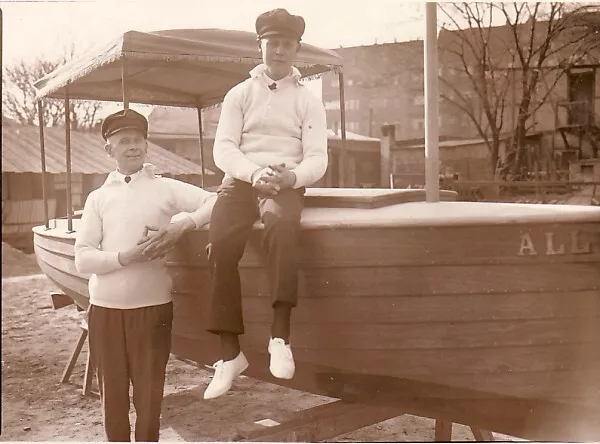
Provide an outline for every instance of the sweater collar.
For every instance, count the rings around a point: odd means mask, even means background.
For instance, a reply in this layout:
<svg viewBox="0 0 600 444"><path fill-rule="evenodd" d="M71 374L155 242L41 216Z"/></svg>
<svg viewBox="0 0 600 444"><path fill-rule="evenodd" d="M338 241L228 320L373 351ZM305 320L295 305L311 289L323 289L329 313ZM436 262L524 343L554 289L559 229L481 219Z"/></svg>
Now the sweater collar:
<svg viewBox="0 0 600 444"><path fill-rule="evenodd" d="M121 173L117 170L114 170L110 173L105 181L106 185L119 183L126 184L125 179L128 176L132 179L129 183L134 182L142 177L153 178L160 177L155 174L156 167L149 163L144 163L143 167L139 171L135 173L130 175L125 175Z"/></svg>
<svg viewBox="0 0 600 444"><path fill-rule="evenodd" d="M282 79L275 81L269 77L266 73L266 64L260 64L254 68L250 72L250 78L258 78L262 80L267 86L275 82L279 85L292 84L300 84L301 73L297 68L293 66L290 74Z"/></svg>

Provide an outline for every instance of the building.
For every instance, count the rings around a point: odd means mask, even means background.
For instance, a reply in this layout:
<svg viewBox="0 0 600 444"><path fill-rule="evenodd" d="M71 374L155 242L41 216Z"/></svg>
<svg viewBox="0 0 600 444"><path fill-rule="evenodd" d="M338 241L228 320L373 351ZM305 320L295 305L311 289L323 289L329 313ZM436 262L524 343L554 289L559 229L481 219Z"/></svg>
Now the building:
<svg viewBox="0 0 600 444"><path fill-rule="evenodd" d="M514 134L518 124L519 106L523 95L522 82L524 71L519 67L511 27L504 25L487 28L485 41L477 29L441 31L438 38L440 102L439 111L439 135L452 139L480 139L482 131L492 135L482 97L476 90L474 80L487 88L487 101L497 101L497 145L488 144L489 149L499 149L507 134ZM597 33L590 38L597 39L574 53L572 45L566 44L580 28L574 27L552 42L558 48L540 69L539 80L533 94L525 138L527 171L566 171L571 160L600 157L600 130L597 117L600 112L600 59ZM347 129L360 134L380 136L381 125L394 125L396 140L424 138L423 47L421 40L335 49L344 59L344 74ZM337 75L327 74L323 78L323 94L330 127L336 131L340 121L339 87ZM533 33L529 22L516 27L522 37L521 46L525 46L532 34L534 45L539 45L547 39L544 23L538 21ZM571 69L564 71L565 62L572 63ZM597 13L591 13L593 19L600 22ZM485 56L471 48L478 48ZM480 124L480 132L473 120Z"/></svg>
<svg viewBox="0 0 600 444"><path fill-rule="evenodd" d="M381 125L395 125L396 135L399 139L410 139L424 137L424 125L423 41L415 41L388 43L357 47L339 48L334 50L344 59L344 87L346 110L346 129L351 132L372 137L381 137ZM322 78L322 94L327 113L328 127L334 131L339 129L341 121L338 76L333 73L325 73Z"/></svg>
<svg viewBox="0 0 600 444"><path fill-rule="evenodd" d="M2 238L16 247L31 249L33 239L31 229L35 225L43 225L45 221L42 183L39 129L37 126L14 124L4 120L2 128ZM72 211L82 209L87 195L102 184L111 170L115 169L115 163L105 152L104 143L99 132L88 133L71 131L71 169ZM52 127L44 129L46 168L46 188L49 218L62 217L67 214L67 199L65 133L64 128ZM159 174L176 178L197 185L201 184L201 167L152 143L148 143L147 162L155 165ZM207 176L215 175L208 170Z"/></svg>

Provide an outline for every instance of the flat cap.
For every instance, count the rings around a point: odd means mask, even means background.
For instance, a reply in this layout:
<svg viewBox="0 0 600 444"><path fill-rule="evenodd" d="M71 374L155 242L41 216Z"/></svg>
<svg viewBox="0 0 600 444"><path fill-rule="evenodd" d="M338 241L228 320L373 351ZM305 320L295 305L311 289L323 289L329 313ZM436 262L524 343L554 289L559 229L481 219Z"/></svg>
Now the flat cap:
<svg viewBox="0 0 600 444"><path fill-rule="evenodd" d="M148 127L148 121L143 115L131 109L124 109L107 116L102 123L101 130L102 137L106 140L112 135L120 131L128 129L134 129L139 130L147 139Z"/></svg>
<svg viewBox="0 0 600 444"><path fill-rule="evenodd" d="M259 38L265 37L271 35L281 35L295 38L300 40L305 30L305 22L302 16L292 15L285 9L279 8L261 14L257 17L255 25L257 34Z"/></svg>

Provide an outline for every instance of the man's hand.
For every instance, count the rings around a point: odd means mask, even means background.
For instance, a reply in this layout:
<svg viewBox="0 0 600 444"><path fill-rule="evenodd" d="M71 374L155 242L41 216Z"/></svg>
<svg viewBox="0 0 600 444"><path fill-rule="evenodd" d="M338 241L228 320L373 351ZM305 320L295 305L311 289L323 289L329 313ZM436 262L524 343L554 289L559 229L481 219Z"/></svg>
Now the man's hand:
<svg viewBox="0 0 600 444"><path fill-rule="evenodd" d="M151 261L159 258L163 258L174 246L184 232L193 229L195 226L193 221L187 217L182 220L175 223L171 223L160 229L151 227L146 227L145 232L138 242L137 245L130 249L119 253L119 262L124 266L135 263Z"/></svg>
<svg viewBox="0 0 600 444"><path fill-rule="evenodd" d="M157 232L154 235L149 233L140 240L139 244L145 244L142 254L147 260L152 260L164 257L175 245L185 232L195 228L195 224L190 218L186 217L180 221L174 223L170 223L163 227L157 230L148 227L149 230Z"/></svg>
<svg viewBox="0 0 600 444"><path fill-rule="evenodd" d="M296 183L296 174L289 169L283 164L279 165L270 165L269 167L273 172L273 177L275 181L280 187L282 189L292 188Z"/></svg>
<svg viewBox="0 0 600 444"><path fill-rule="evenodd" d="M135 247L125 251L119 252L118 257L119 262L122 266L126 266L135 263L144 262L148 260L143 254L144 249L148 246L149 242L147 239L145 242L138 243Z"/></svg>
<svg viewBox="0 0 600 444"><path fill-rule="evenodd" d="M277 179L273 170L269 167L257 171L253 174L252 181L252 186L258 191L260 195L269 197L270 196L276 196L280 189Z"/></svg>

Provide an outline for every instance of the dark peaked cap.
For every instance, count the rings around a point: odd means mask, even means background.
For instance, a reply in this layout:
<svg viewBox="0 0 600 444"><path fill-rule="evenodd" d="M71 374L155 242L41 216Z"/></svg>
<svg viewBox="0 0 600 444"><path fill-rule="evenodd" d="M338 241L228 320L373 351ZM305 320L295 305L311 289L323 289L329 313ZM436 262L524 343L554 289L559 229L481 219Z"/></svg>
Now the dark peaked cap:
<svg viewBox="0 0 600 444"><path fill-rule="evenodd" d="M105 140L112 135L120 131L128 129L134 129L139 130L147 139L148 127L148 121L144 116L133 110L129 109L125 109L112 114L106 117L102 123L101 132L102 136Z"/></svg>
<svg viewBox="0 0 600 444"><path fill-rule="evenodd" d="M300 41L305 29L305 20L300 16L292 15L285 9L278 8L264 13L257 17L255 27L259 38L271 35L283 35L296 38Z"/></svg>

